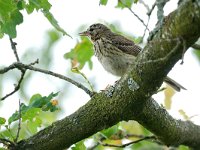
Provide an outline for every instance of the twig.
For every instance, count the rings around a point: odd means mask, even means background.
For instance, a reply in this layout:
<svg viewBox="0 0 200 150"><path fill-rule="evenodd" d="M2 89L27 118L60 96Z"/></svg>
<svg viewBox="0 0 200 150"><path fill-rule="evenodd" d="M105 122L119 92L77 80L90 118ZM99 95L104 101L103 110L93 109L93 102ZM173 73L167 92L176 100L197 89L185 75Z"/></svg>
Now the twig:
<svg viewBox="0 0 200 150"><path fill-rule="evenodd" d="M148 28L147 28L149 23L150 17L149 15L148 18L147 25L146 25L142 38L143 41L145 35Z"/></svg>
<svg viewBox="0 0 200 150"><path fill-rule="evenodd" d="M193 44L191 47L195 49L200 50L200 45L198 44Z"/></svg>
<svg viewBox="0 0 200 150"><path fill-rule="evenodd" d="M16 67L16 63L14 63L9 66L2 69L0 69L0 74L3 74L13 69L14 69L18 68ZM39 61L37 58L37 60L27 65L31 66L36 64L40 62Z"/></svg>
<svg viewBox="0 0 200 150"><path fill-rule="evenodd" d="M0 74L3 74L11 70L16 68L14 62L13 64L7 67L0 69Z"/></svg>
<svg viewBox="0 0 200 150"><path fill-rule="evenodd" d="M129 8L129 10L141 23L146 27L149 32L150 30L149 31L148 27L140 17L130 8L120 0L118 1L123 4L128 10Z"/></svg>
<svg viewBox="0 0 200 150"><path fill-rule="evenodd" d="M157 17L159 21L156 25L156 26L153 31L151 31L147 40L149 42L153 39L154 35L159 31L164 23L164 13L163 9L168 0L160 1L161 0L156 0L154 4L153 4L151 9L148 13L147 11L147 15L148 15L150 16L153 11L156 5L158 9L157 12Z"/></svg>
<svg viewBox="0 0 200 150"><path fill-rule="evenodd" d="M8 38L10 39L11 47L13 51L16 58L17 62L20 62L19 57L17 53L17 51L16 47L17 43L12 40L12 38Z"/></svg>
<svg viewBox="0 0 200 150"><path fill-rule="evenodd" d="M143 64L152 63L163 62L164 62L172 56L170 55L173 55L178 49L180 45L181 47L181 39L180 38L177 38L173 39L165 39L165 40L170 42L171 41L177 41L176 45L167 55L162 58L160 58L153 60L149 60L145 62L140 63Z"/></svg>
<svg viewBox="0 0 200 150"><path fill-rule="evenodd" d="M9 147L12 146L10 147L15 147L15 143L14 143L11 141L7 139L0 138L0 143L4 144L5 146Z"/></svg>
<svg viewBox="0 0 200 150"><path fill-rule="evenodd" d="M15 143L17 143L19 136L19 135L21 128L21 103L19 98L19 114L18 127L16 138L14 140Z"/></svg>
<svg viewBox="0 0 200 150"><path fill-rule="evenodd" d="M139 3L143 4L144 6L147 10L148 11L150 11L149 7L143 0L139 0Z"/></svg>
<svg viewBox="0 0 200 150"><path fill-rule="evenodd" d="M83 85L82 84L75 81L63 75L53 72L48 70L42 69L35 67L31 66L34 65L36 63L38 63L38 60L36 60L36 61L27 65L28 64L24 64L20 62L17 62L13 64L8 67L1 69L0 70L0 74L2 74L12 69L15 69L16 68L20 70L25 69L31 70L34 71L39 72L53 76L64 80L71 83L72 84L83 90L91 97L94 95L94 92L91 91ZM22 80L22 77L21 78Z"/></svg>
<svg viewBox="0 0 200 150"><path fill-rule="evenodd" d="M160 22L164 17L164 10L163 9L166 4L169 0L156 0L157 10L158 8L157 13L157 18Z"/></svg>
<svg viewBox="0 0 200 150"><path fill-rule="evenodd" d="M145 135L133 134L128 134L124 136L127 138L133 137L138 138L145 138L146 136Z"/></svg>
<svg viewBox="0 0 200 150"><path fill-rule="evenodd" d="M8 97L12 95L20 89L20 86L23 80L26 70L23 68L20 69L21 73L21 76L19 80L17 85L14 85L15 87L13 91L8 94L7 94L3 97L0 99L0 101L4 100ZM17 51L16 47L17 43L12 40L12 38L8 38L10 39L11 47L13 51L16 58L17 62L20 62L19 57L17 53ZM8 67L4 68L0 70L0 74L2 74L12 69L16 68L14 64L13 64Z"/></svg>
<svg viewBox="0 0 200 150"><path fill-rule="evenodd" d="M141 3L147 8L148 12L147 11L148 19L145 30L144 31L144 35L143 33L142 39L143 39L146 33L147 27L148 27L151 15L151 14L153 11L156 5L156 2L154 3L151 9L149 9L149 7L141 0Z"/></svg>
<svg viewBox="0 0 200 150"><path fill-rule="evenodd" d="M77 82L63 75L47 70L38 68L28 65L23 64L21 63L17 63L19 64L15 64L20 68L24 68L26 69L35 71L50 75L64 80L71 83L79 88L81 88L83 90L92 97L94 93L92 92L80 83Z"/></svg>
<svg viewBox="0 0 200 150"><path fill-rule="evenodd" d="M2 101L6 99L8 97L12 95L20 89L20 86L22 82L26 71L25 70L21 70L21 76L19 80L17 85L15 85L15 87L13 91L8 94L5 95L5 96L0 99L0 101Z"/></svg>
<svg viewBox="0 0 200 150"><path fill-rule="evenodd" d="M146 140L153 139L153 140L157 138L154 136L147 136L142 138L138 140L137 140L124 144L120 145L116 145L112 144L102 143L100 142L101 145L105 146L114 147L123 148L130 145L137 143L139 143L141 141Z"/></svg>
<svg viewBox="0 0 200 150"><path fill-rule="evenodd" d="M92 85L88 79L87 78L85 74L80 71L77 67L73 68L72 67L72 72L79 74L85 79L90 88L93 93L94 91L93 86Z"/></svg>
<svg viewBox="0 0 200 150"><path fill-rule="evenodd" d="M150 16L154 9L156 5L156 1L152 6L152 7L147 13L148 16Z"/></svg>

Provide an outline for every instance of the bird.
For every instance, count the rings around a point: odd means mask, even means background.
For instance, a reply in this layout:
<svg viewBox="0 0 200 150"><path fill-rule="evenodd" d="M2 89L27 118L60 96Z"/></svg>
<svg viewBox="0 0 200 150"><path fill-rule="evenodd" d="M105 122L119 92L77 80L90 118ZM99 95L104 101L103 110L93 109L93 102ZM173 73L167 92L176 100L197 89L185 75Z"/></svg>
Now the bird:
<svg viewBox="0 0 200 150"><path fill-rule="evenodd" d="M80 33L78 34L81 36L85 36L89 37L92 42L94 47L94 51L95 55L106 71L116 76L122 77L127 71L129 67L129 66L133 65L137 56L141 51L142 53L142 48L134 43L133 41L119 34L113 32L106 26L100 23L97 23L90 25L88 29L87 30ZM179 91L182 89L186 90L186 88L181 85L174 80L169 77L165 77L164 81L177 91Z"/></svg>

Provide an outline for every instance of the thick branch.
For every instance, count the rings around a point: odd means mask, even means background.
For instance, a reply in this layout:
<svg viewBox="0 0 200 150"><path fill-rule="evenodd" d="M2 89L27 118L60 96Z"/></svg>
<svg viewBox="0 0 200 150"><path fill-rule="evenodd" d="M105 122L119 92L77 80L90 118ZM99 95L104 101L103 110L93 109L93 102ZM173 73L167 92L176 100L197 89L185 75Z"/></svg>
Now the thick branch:
<svg viewBox="0 0 200 150"><path fill-rule="evenodd" d="M160 107L151 97L161 85L164 78L177 61L181 58L183 51L183 47L187 48L194 44L200 35L200 4L199 0L187 0L182 2L177 10L170 14L166 22L160 30L153 38L136 60L136 64L133 66L132 71L125 75L116 85L114 93L112 93L112 97L107 97L104 92L94 95L90 101L87 104L71 115L61 120L54 123L50 126L31 137L25 140L20 141L15 149L28 149L30 150L35 149L39 150L43 149L56 150L63 149L101 130L111 126L122 120L129 120L133 119L137 121L156 135L161 141L167 145L176 146L182 144L187 145L196 149L200 149L200 126L195 125L191 122L178 120L173 119L164 108ZM186 44L183 46L178 45L179 42Z"/></svg>

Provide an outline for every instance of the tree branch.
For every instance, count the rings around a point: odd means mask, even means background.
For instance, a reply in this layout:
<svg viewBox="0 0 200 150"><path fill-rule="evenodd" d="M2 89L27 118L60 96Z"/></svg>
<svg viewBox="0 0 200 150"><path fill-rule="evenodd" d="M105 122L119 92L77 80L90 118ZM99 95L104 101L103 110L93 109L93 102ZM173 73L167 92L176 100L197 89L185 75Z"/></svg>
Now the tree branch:
<svg viewBox="0 0 200 150"><path fill-rule="evenodd" d="M15 143L14 143L11 141L6 139L0 138L0 143L1 143L8 147L15 147Z"/></svg>
<svg viewBox="0 0 200 150"><path fill-rule="evenodd" d="M145 140L151 140L149 139L153 140L157 138L154 136L148 136L144 137L140 139L126 143L127 144L117 145L105 143L101 143L103 142L99 143L104 146L113 147L124 148L128 146L133 144L138 143Z"/></svg>
<svg viewBox="0 0 200 150"><path fill-rule="evenodd" d="M21 70L21 76L19 80L17 85L13 85L15 86L13 91L7 94L0 99L0 101L2 101L6 99L8 97L12 95L20 89L20 86L24 78L26 70L25 72L25 70ZM13 69L14 69L14 68L13 67Z"/></svg>
<svg viewBox="0 0 200 150"><path fill-rule="evenodd" d="M158 9L157 12L157 18L160 22L164 17L164 7L169 0L156 0L156 4Z"/></svg>
<svg viewBox="0 0 200 150"><path fill-rule="evenodd" d="M16 137L14 140L15 143L17 143L19 136L21 128L21 119L22 121L21 114L21 102L19 98L19 112L18 110L19 113L18 126Z"/></svg>
<svg viewBox="0 0 200 150"><path fill-rule="evenodd" d="M18 44L11 39L13 38L8 38L10 39L11 47L13 51L16 58L17 62L20 62L19 56L18 55L16 45Z"/></svg>
<svg viewBox="0 0 200 150"><path fill-rule="evenodd" d="M0 74L2 74L8 72L8 71L16 68L22 71L23 70L30 70L42 73L56 77L66 81L74 85L83 90L91 97L94 95L94 92L91 91L83 85L82 84L75 81L63 75L47 70L31 66L33 65L39 62L38 61L37 59L36 61L27 65L20 62L13 63L13 64L9 66L2 69L0 69ZM16 86L14 91L8 94L2 98L0 99L2 100L16 92L20 86L21 81L23 80L23 76L22 75L19 81L17 86Z"/></svg>
<svg viewBox="0 0 200 150"><path fill-rule="evenodd" d="M200 35L200 4L199 0L186 0L180 4L178 9L171 13L167 21L146 46L136 59L136 64L132 66L131 71L122 77L115 87L112 97L107 97L104 91L94 95L88 103L71 115L63 119L53 123L53 124L29 138L21 141L12 149L17 149L42 150L40 149L58 150L66 148L79 141L90 136L95 133L101 130L109 127L119 122L120 121L135 120L155 134L158 139L168 146L177 146L181 144L189 146L197 150L200 149L200 126L198 126L189 121L185 121L177 120L170 116L167 111L156 103L151 97L155 93L162 83L167 74L179 59L181 59L183 50L183 46L178 46L171 56L161 61L155 61L163 58L171 52L178 43L174 39L184 39L179 42L185 41L186 48L188 48L196 42ZM149 61L150 59L155 63L143 63ZM173 40L165 40L167 39L171 39Z"/></svg>
<svg viewBox="0 0 200 150"><path fill-rule="evenodd" d="M193 44L191 47L195 49L200 50L200 45L198 44Z"/></svg>

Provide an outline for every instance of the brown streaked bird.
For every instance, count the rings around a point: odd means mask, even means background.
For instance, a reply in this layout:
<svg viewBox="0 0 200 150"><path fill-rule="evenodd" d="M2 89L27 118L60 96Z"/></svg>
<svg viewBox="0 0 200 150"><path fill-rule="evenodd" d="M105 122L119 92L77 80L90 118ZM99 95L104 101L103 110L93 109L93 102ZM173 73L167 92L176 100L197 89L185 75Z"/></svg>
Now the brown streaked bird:
<svg viewBox="0 0 200 150"><path fill-rule="evenodd" d="M107 71L114 75L122 77L126 72L129 66L133 64L135 61L135 59L139 53L142 49L132 41L121 35L112 32L109 28L102 24L99 23L91 25L86 31L78 34L81 36L88 36L91 40L93 42L95 53L95 55L98 59L106 71ZM180 91L182 89L186 90L184 87L172 79L168 77L166 77L164 81L176 90L176 91Z"/></svg>

